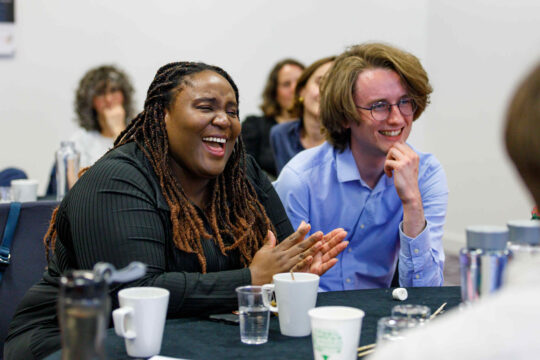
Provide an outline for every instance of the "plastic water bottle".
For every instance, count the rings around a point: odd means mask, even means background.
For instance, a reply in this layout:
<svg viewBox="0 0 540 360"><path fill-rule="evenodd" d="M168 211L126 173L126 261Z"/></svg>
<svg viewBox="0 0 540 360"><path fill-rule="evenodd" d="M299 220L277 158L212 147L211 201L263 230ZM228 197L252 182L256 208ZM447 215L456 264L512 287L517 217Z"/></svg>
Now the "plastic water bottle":
<svg viewBox="0 0 540 360"><path fill-rule="evenodd" d="M139 262L132 262L125 268L118 270L110 263L97 263L92 270L72 270L63 275L60 279L60 286L57 307L57 311L61 333L62 352L61 360L106 360L105 342L106 334L111 313L111 303L108 292L110 283L125 283L133 281L143 276L146 272L146 265Z"/></svg>
<svg viewBox="0 0 540 360"><path fill-rule="evenodd" d="M467 246L460 251L461 283L462 300L465 302L471 302L476 300L481 296L491 293L499 289L503 285L506 266L507 265L509 252L507 249L508 235L508 228L500 226L471 226L466 229L467 237Z"/></svg>
<svg viewBox="0 0 540 360"><path fill-rule="evenodd" d="M105 345L106 331L108 327L111 306L108 294L108 284L103 278L96 278L94 271L74 270L61 277L60 284L60 290L57 305L58 316L61 333L62 353L61 360L106 360Z"/></svg>
<svg viewBox="0 0 540 360"><path fill-rule="evenodd" d="M507 223L509 231L509 239L508 248L509 248L512 261L524 257L535 256L540 253L540 221L536 220L514 220Z"/></svg>
<svg viewBox="0 0 540 360"><path fill-rule="evenodd" d="M75 148L74 142L70 141L62 141L60 149L56 153L56 173L57 195L57 200L61 201L76 181L78 177L80 158L80 154Z"/></svg>

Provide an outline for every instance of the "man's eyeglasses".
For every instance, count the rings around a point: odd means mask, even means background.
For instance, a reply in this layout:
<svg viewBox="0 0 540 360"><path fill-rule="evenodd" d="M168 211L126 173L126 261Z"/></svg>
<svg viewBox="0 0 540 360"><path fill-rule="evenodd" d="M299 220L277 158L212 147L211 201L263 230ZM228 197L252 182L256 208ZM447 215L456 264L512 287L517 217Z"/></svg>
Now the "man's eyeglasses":
<svg viewBox="0 0 540 360"><path fill-rule="evenodd" d="M413 115L417 107L413 99L407 98L402 98L398 103L394 104L390 104L384 101L377 102L370 107L364 107L357 105L355 106L358 108L370 111L373 119L379 121L383 121L387 119L390 115L392 106L397 106L403 116L409 116Z"/></svg>

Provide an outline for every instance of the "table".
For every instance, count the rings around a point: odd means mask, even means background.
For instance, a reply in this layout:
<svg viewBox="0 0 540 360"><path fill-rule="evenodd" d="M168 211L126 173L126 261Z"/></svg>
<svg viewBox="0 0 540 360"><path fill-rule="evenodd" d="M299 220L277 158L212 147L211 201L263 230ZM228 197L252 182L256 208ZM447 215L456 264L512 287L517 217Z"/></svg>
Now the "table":
<svg viewBox="0 0 540 360"><path fill-rule="evenodd" d="M278 319L272 315L270 326L269 339L266 344L258 345L246 345L240 342L239 330L238 326L202 319L190 318L167 320L162 344L161 355L179 358L196 359L255 359L259 360L270 359L313 359L311 336L299 338L287 337L280 334ZM402 302L393 300L391 293L393 289L377 289L318 293L317 306L325 306L330 305L358 307L366 313L362 326L360 345L374 343L376 338L376 323L380 317L389 316L393 306L399 303L404 304L419 304L429 306L433 313L442 303L447 302L446 310L456 306L461 302L460 287L440 287L408 288L409 298ZM107 359L134 359L126 355L123 338L116 336L113 329L109 329L106 341ZM59 351L49 356L45 360L56 360L61 358Z"/></svg>

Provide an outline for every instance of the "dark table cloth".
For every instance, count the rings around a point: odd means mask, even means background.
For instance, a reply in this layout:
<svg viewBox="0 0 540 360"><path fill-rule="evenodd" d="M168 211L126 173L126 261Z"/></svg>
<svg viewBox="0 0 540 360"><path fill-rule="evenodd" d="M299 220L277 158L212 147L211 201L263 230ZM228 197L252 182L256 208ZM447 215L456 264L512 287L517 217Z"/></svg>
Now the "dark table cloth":
<svg viewBox="0 0 540 360"><path fill-rule="evenodd" d="M287 337L280 334L278 319L272 315L268 343L260 345L246 345L240 342L239 330L238 326L204 319L179 319L167 321L160 355L179 358L198 359L313 359L311 336L299 338ZM432 313L446 301L445 311L456 306L461 302L460 287L428 287L426 288L408 288L408 299L401 302L393 300L391 293L393 289L379 289L318 293L317 306L350 306L362 309L365 313L361 332L360 345L374 343L376 339L376 325L379 318L390 315L392 307L398 304L417 304L426 305L431 308ZM106 341L107 355L108 359L133 359L126 354L123 338L116 336L113 329L109 329ZM62 352L58 351L46 359L53 360L60 359Z"/></svg>

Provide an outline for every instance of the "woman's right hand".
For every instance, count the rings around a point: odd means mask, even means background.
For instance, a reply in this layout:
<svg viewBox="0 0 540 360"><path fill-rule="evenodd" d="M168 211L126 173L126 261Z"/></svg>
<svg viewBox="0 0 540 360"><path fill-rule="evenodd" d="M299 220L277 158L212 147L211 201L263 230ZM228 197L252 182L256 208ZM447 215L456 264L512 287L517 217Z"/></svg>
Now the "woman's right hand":
<svg viewBox="0 0 540 360"><path fill-rule="evenodd" d="M253 285L263 285L271 282L273 274L287 272L300 262L308 265L313 261L313 257L323 245L323 233L319 231L304 239L310 230L310 225L302 222L295 232L277 245L275 235L269 230L265 244L256 252L252 261L249 267Z"/></svg>
<svg viewBox="0 0 540 360"><path fill-rule="evenodd" d="M115 138L125 129L126 125L126 113L124 107L121 105L116 105L114 106L105 108L102 112L103 120L100 124L102 128L102 133L104 132L109 135Z"/></svg>

